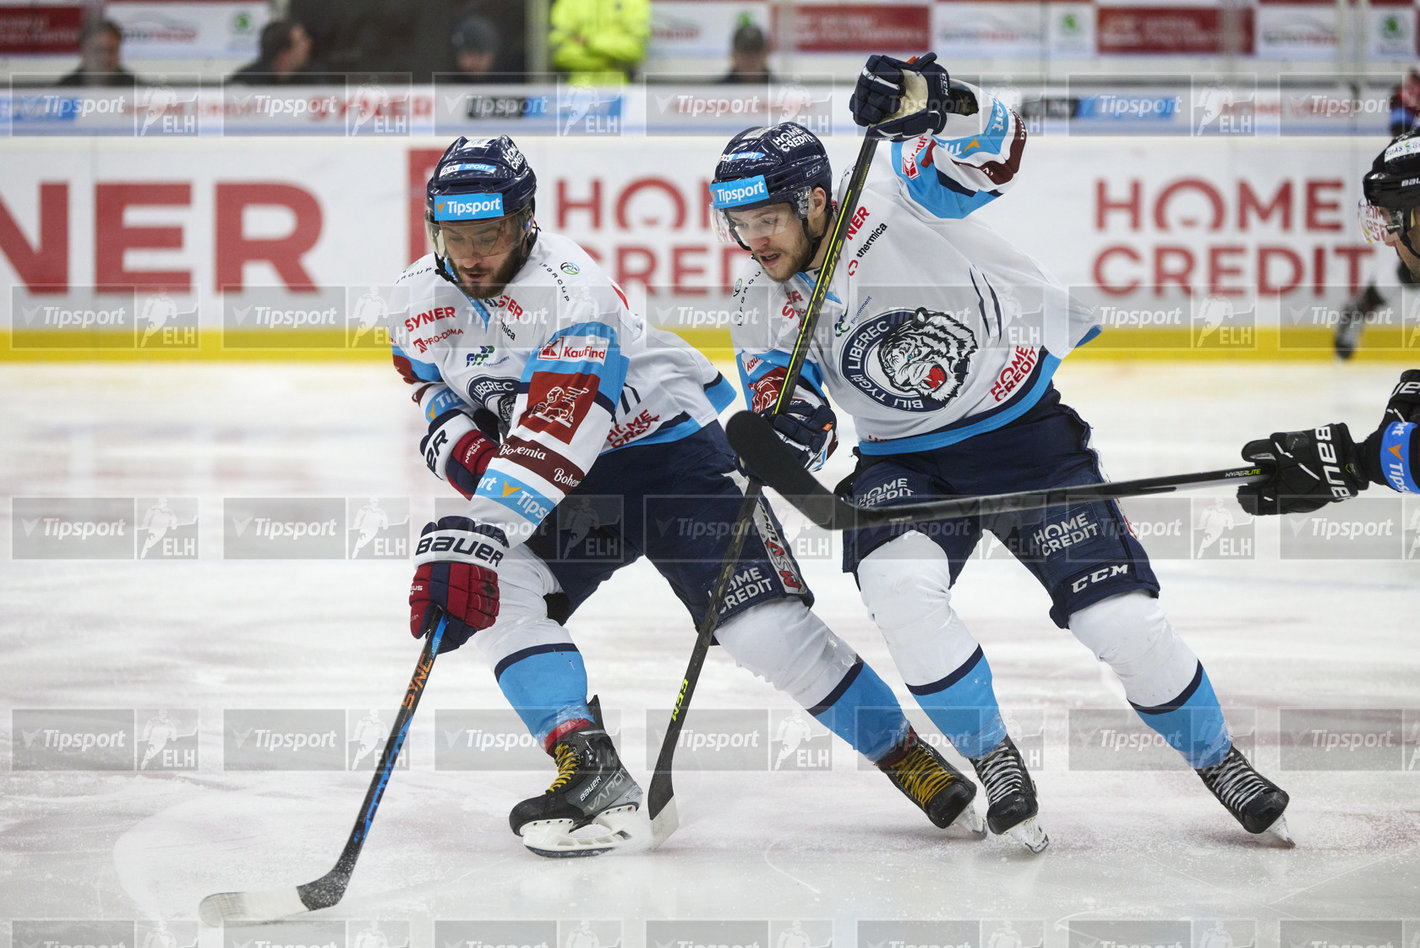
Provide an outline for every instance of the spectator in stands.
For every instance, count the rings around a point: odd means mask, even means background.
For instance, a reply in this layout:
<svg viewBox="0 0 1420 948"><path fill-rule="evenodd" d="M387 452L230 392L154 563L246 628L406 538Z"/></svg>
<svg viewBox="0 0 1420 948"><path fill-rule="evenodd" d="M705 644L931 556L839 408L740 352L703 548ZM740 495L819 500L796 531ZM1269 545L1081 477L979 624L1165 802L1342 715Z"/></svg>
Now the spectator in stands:
<svg viewBox="0 0 1420 948"><path fill-rule="evenodd" d="M301 23L289 18L270 21L261 31L259 43L259 59L240 68L226 80L230 83L257 85L302 84L321 80L311 69L311 40Z"/></svg>
<svg viewBox="0 0 1420 948"><path fill-rule="evenodd" d="M746 17L742 17L732 37L731 52L731 68L718 81L726 84L749 83L766 83L775 81L768 67L768 43L762 28Z"/></svg>
<svg viewBox="0 0 1420 948"><path fill-rule="evenodd" d="M575 82L591 84L620 84L632 78L645 57L650 34L650 0L554 0L550 13L550 40L553 66Z"/></svg>
<svg viewBox="0 0 1420 948"><path fill-rule="evenodd" d="M80 64L76 69L59 79L56 84L65 87L131 87L137 84L138 79L121 65L121 47L123 36L121 28L111 20L90 20L83 28L80 35Z"/></svg>
<svg viewBox="0 0 1420 948"><path fill-rule="evenodd" d="M486 83L500 81L500 76L493 71L499 48L498 31L490 21L480 16L469 16L460 22L451 37L453 49L455 72L447 74L439 74L438 81L458 83Z"/></svg>

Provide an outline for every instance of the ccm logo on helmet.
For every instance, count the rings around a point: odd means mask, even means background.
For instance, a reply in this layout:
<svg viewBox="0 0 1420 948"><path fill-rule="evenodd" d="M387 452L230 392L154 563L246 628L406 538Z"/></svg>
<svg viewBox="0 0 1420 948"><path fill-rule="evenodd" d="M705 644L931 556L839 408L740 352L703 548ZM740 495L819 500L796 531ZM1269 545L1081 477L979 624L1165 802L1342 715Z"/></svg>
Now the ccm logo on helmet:
<svg viewBox="0 0 1420 948"><path fill-rule="evenodd" d="M712 184L712 199L714 207L721 208L735 206L762 200L768 197L767 185L762 175L733 182Z"/></svg>
<svg viewBox="0 0 1420 948"><path fill-rule="evenodd" d="M504 216L501 194L484 195L452 196L435 200L435 220L469 220Z"/></svg>

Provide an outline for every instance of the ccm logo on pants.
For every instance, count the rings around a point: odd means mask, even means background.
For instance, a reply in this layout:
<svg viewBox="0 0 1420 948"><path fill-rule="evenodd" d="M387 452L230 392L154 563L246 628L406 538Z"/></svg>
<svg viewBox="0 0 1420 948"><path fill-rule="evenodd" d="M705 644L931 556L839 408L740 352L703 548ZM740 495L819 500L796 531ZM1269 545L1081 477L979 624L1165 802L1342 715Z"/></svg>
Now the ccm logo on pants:
<svg viewBox="0 0 1420 948"><path fill-rule="evenodd" d="M1075 580L1071 585L1071 591L1077 593L1089 586L1115 576L1127 575L1131 566L1127 564L1120 564L1097 569Z"/></svg>

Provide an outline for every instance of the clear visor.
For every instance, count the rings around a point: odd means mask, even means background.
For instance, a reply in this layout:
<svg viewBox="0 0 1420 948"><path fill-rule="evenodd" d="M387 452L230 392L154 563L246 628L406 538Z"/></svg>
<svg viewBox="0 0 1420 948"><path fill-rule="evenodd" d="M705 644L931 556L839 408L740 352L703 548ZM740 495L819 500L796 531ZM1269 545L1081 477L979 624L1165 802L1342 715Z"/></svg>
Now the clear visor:
<svg viewBox="0 0 1420 948"><path fill-rule="evenodd" d="M1357 212L1362 231L1369 243L1393 243L1406 228L1411 213L1407 210L1399 210L1384 208L1368 203L1364 199L1358 203Z"/></svg>
<svg viewBox="0 0 1420 948"><path fill-rule="evenodd" d="M439 256L457 258L498 256L513 250L526 235L531 225L531 208L526 208L512 215L484 220L468 221L425 221L431 242Z"/></svg>
<svg viewBox="0 0 1420 948"><path fill-rule="evenodd" d="M710 212L714 230L720 242L730 245L751 245L756 241L796 231L802 218L789 203L781 203L748 209L726 208L722 209L711 207Z"/></svg>

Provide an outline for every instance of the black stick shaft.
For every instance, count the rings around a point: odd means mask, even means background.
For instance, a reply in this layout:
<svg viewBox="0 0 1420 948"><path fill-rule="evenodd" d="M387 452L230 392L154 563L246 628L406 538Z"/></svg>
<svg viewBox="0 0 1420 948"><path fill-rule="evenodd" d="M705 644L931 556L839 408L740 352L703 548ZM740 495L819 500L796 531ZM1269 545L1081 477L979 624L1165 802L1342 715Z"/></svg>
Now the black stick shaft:
<svg viewBox="0 0 1420 948"><path fill-rule="evenodd" d="M763 484L751 475L734 524L729 544L710 594L707 609L697 627L697 637L669 720L647 796L648 814L653 823L673 798L672 763L686 713L719 620L720 606L736 571L756 505L760 500ZM848 225L857 206L879 138L870 130L863 141L830 233L823 263L812 291L786 372L784 382L773 410L776 414L791 401L847 234Z"/></svg>

